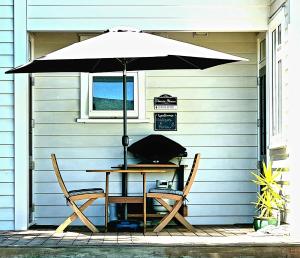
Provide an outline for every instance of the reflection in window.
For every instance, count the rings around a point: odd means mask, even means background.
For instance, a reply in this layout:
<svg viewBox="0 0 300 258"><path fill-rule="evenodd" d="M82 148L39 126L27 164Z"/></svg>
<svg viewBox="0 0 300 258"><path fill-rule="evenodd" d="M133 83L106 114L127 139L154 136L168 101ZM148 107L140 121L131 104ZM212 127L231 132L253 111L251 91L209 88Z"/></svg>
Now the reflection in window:
<svg viewBox="0 0 300 258"><path fill-rule="evenodd" d="M93 97L93 110L122 110L123 100L123 82L121 76L94 76L93 79L92 93ZM134 78L129 76L127 78L127 110L134 110Z"/></svg>

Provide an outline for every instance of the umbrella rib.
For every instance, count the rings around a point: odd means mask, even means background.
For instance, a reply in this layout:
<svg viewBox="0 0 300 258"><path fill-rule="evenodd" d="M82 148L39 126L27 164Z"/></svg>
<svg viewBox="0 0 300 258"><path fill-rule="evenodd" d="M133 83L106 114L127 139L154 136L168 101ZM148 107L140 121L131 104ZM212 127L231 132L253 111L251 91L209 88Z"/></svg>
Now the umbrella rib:
<svg viewBox="0 0 300 258"><path fill-rule="evenodd" d="M194 67L198 69L201 69L199 66L183 58L184 57L173 55L176 57L181 60Z"/></svg>
<svg viewBox="0 0 300 258"><path fill-rule="evenodd" d="M132 58L126 62L128 63L126 64L129 64L134 61L140 58Z"/></svg>
<svg viewBox="0 0 300 258"><path fill-rule="evenodd" d="M91 72L92 73L93 73L98 65L101 61L101 59L99 58L94 66L92 67Z"/></svg>

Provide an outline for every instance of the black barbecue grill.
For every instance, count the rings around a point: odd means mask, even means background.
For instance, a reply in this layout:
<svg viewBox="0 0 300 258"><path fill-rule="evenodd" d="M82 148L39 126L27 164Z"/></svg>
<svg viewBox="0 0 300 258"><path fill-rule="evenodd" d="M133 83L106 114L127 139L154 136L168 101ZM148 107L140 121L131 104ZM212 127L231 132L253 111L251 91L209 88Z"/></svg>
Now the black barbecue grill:
<svg viewBox="0 0 300 258"><path fill-rule="evenodd" d="M172 159L176 157L186 157L187 155L186 148L174 141L162 135L156 134L152 134L134 143L128 147L128 151L132 153L136 157L142 160L142 163L157 163L157 164L161 163L166 164Z"/></svg>

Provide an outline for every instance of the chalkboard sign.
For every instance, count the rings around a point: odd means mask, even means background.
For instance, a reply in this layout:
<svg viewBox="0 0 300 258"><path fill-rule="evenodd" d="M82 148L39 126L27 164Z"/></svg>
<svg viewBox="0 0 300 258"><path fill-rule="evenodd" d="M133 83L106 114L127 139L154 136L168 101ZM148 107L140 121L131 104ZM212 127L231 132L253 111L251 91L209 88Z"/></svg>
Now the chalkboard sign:
<svg viewBox="0 0 300 258"><path fill-rule="evenodd" d="M154 130L157 131L177 131L177 113L154 113Z"/></svg>

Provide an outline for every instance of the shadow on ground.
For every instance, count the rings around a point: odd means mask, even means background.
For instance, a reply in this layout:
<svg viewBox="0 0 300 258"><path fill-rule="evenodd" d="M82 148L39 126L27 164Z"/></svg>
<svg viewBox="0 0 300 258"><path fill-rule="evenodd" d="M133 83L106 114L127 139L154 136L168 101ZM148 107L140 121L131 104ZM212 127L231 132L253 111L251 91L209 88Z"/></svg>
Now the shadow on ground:
<svg viewBox="0 0 300 258"><path fill-rule="evenodd" d="M254 257L265 258L300 257L300 247L190 247L154 247L146 246L148 247L126 246L118 247L114 246L108 247L92 247L84 248L80 247L70 248L41 248L37 247L7 248L0 248L0 257L17 258L32 258L41 257L45 258L60 257L66 258L75 257L85 258L86 257L92 258L93 257L108 258L149 257L161 258L170 257L182 257L187 258L191 257L220 258L245 257L250 258Z"/></svg>

